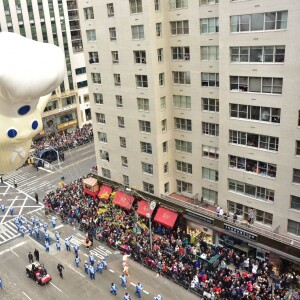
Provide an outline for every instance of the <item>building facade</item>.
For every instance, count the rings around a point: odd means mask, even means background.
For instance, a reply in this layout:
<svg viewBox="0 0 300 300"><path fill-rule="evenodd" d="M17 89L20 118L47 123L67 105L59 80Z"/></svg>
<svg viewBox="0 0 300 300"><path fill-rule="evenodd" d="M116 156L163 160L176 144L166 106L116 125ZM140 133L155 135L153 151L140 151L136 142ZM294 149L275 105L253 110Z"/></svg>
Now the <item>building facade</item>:
<svg viewBox="0 0 300 300"><path fill-rule="evenodd" d="M66 62L66 72L64 80L58 88L53 92L43 115L44 129L40 134L42 135L52 130L47 124L56 124L55 130L61 131L72 130L89 121L91 117L84 58L83 51L77 5L76 0L72 1L52 0L40 0L36 1L28 0L4 0L0 2L0 31L14 32L37 41L54 44L62 48L64 51Z"/></svg>
<svg viewBox="0 0 300 300"><path fill-rule="evenodd" d="M88 77L98 170L100 176L158 197L175 194L201 200L208 205L221 207L231 215L236 213L240 221L251 219L258 228L287 236L298 241L300 237L300 141L299 63L296 58L300 48L300 44L296 38L300 26L299 17L300 2L296 0L287 1L249 0L121 0L102 1L89 0L79 3L79 11Z"/></svg>

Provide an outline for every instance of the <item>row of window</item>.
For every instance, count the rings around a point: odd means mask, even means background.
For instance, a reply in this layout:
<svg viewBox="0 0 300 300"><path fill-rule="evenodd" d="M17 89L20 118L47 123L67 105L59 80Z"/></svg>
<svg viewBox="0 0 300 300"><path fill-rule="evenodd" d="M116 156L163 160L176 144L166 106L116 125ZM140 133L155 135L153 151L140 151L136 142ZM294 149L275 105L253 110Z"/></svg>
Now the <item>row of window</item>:
<svg viewBox="0 0 300 300"><path fill-rule="evenodd" d="M283 63L285 59L285 46L255 46L251 47L230 47L230 61L236 63ZM219 61L219 46L200 46L200 57L202 61ZM184 47L171 47L171 54L172 60L177 61L190 61L190 47L186 46ZM144 50L133 50L133 57L134 63L139 64L147 64L146 51ZM98 52L94 51L89 53L89 61L91 64L95 63L99 63L99 56ZM119 51L111 51L112 61L114 64L119 63ZM163 48L158 48L157 53L158 61L161 62L163 61ZM76 70L76 75L83 74L81 73L77 74L77 68Z"/></svg>
<svg viewBox="0 0 300 300"><path fill-rule="evenodd" d="M262 13L247 15L231 16L230 21L231 33L240 32L267 31L287 29L287 19L288 11L280 11L278 12ZM206 18L200 19L200 34L211 34L219 32L219 17L213 17L211 18ZM170 21L170 30L171 35L189 35L189 20L180 20L178 21ZM131 34L133 40L145 39L144 25L131 25ZM96 30L91 29L86 31L88 42L96 41ZM110 40L113 41L117 40L117 32L116 27L110 27L109 32ZM162 23L156 23L156 37L162 37ZM85 15L86 17L92 15Z"/></svg>
<svg viewBox="0 0 300 300"><path fill-rule="evenodd" d="M259 93L278 94L282 94L283 78L257 77L234 76L230 76L230 90L233 91L246 92ZM219 73L201 73L201 87L219 87ZM174 71L172 73L173 80L173 84L178 85L190 85L191 81L190 76L190 72ZM135 75L136 87L139 88L148 88L148 75ZM96 84L101 84L101 74L92 72L91 74L92 82ZM114 84L116 86L121 86L121 74L113 74ZM165 79L164 72L159 74L158 82L160 86L164 86Z"/></svg>

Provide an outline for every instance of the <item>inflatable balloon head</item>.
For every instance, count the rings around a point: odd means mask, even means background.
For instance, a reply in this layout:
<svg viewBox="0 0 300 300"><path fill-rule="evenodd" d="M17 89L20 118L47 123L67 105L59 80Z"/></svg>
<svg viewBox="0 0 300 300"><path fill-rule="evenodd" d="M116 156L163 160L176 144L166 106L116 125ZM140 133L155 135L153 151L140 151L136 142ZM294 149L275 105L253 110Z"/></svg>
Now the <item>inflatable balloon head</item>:
<svg viewBox="0 0 300 300"><path fill-rule="evenodd" d="M34 41L13 33L0 33L0 137L0 175L20 167L23 164L28 156L32 139L36 135L42 130L42 114L52 92L63 81L65 69L64 55L62 50L58 47L53 45Z"/></svg>

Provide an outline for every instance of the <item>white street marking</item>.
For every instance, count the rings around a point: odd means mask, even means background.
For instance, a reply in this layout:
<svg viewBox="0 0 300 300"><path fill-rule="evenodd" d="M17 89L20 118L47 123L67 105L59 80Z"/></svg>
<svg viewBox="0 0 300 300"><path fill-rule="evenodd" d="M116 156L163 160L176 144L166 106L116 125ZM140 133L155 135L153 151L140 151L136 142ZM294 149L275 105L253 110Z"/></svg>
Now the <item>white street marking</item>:
<svg viewBox="0 0 300 300"><path fill-rule="evenodd" d="M149 295L149 292L148 292L144 290L143 291L144 293L148 295Z"/></svg>
<svg viewBox="0 0 300 300"><path fill-rule="evenodd" d="M31 298L23 291L22 293L29 299L31 300Z"/></svg>
<svg viewBox="0 0 300 300"><path fill-rule="evenodd" d="M68 265L69 267L70 268L81 276L84 277L86 276L82 274L72 267L73 266Z"/></svg>
<svg viewBox="0 0 300 300"><path fill-rule="evenodd" d="M111 269L108 270L113 273L115 272L115 271Z"/></svg>
<svg viewBox="0 0 300 300"><path fill-rule="evenodd" d="M51 282L50 283L51 285L55 287L55 288L61 292L63 291L61 290L55 285Z"/></svg>
<svg viewBox="0 0 300 300"><path fill-rule="evenodd" d="M57 229L58 229L65 226L62 224L59 225L54 228Z"/></svg>

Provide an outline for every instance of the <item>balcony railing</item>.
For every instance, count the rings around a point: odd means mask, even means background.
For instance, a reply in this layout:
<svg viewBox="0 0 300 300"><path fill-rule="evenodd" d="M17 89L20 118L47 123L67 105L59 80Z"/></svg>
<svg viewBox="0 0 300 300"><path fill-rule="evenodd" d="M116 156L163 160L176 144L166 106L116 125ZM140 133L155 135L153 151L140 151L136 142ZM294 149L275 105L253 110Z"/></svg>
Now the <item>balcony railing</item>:
<svg viewBox="0 0 300 300"><path fill-rule="evenodd" d="M255 225L243 223L238 220L234 223L232 217L227 216L226 223L229 223L236 227L240 227L246 230L247 229L271 239L279 241L285 244L288 244L296 248L300 249L300 241L280 234L274 232L270 230L259 227ZM161 198L171 203L181 206L185 208L193 211L198 212L204 215L215 218L220 218L215 211L210 210L202 206L191 203L169 196L161 195Z"/></svg>

